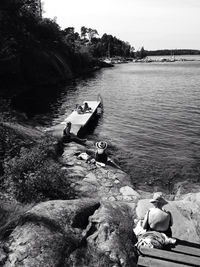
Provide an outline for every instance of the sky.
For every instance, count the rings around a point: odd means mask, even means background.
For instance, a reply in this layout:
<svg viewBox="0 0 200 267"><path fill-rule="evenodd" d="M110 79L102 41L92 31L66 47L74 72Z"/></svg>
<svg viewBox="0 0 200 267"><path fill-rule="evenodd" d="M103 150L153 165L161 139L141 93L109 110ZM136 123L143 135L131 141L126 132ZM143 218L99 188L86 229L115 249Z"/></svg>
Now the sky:
<svg viewBox="0 0 200 267"><path fill-rule="evenodd" d="M100 37L105 33L113 35L122 40L130 43L137 50L143 46L146 50L169 49L200 49L200 36L199 32L200 22L200 0L43 0L43 8L45 12L43 16L52 19L56 17L57 23L63 28L74 27L76 31L80 33L80 28L83 26L97 30Z"/></svg>

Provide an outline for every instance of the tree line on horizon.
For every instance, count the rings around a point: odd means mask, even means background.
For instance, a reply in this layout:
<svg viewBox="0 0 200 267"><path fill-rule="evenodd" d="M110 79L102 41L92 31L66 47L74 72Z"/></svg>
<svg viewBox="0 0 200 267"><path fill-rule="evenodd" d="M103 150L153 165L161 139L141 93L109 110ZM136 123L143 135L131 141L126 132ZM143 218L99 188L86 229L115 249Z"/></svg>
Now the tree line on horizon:
<svg viewBox="0 0 200 267"><path fill-rule="evenodd" d="M175 55L198 55L200 54L200 50L190 49L161 49L157 50L145 50L146 57L147 56L155 56L170 55L168 56Z"/></svg>
<svg viewBox="0 0 200 267"><path fill-rule="evenodd" d="M66 42L73 48L75 52L79 51L86 50L93 56L97 58L106 57L115 57L113 56L129 57L133 56L134 48L127 42L125 42L112 35L104 33L102 37L98 37L99 35L97 30L95 29L88 28L84 26L82 26L80 30L80 35L77 31L76 33L74 27L69 27L65 29L62 31L65 37Z"/></svg>
<svg viewBox="0 0 200 267"><path fill-rule="evenodd" d="M144 47L137 51L127 42L121 40L113 35L105 33L100 38L97 29L88 28L82 25L79 33L75 31L74 27L68 27L62 30L55 20L42 17L42 6L40 0L2 0L0 8L0 60L3 59L16 57L23 53L28 49L62 49L72 56L84 55L84 58L92 58L113 57L117 56L124 57L128 57L143 58L152 55L170 55L173 53L174 55L195 54L200 54L200 50L182 49L177 49L171 50L167 49L152 51L145 50Z"/></svg>

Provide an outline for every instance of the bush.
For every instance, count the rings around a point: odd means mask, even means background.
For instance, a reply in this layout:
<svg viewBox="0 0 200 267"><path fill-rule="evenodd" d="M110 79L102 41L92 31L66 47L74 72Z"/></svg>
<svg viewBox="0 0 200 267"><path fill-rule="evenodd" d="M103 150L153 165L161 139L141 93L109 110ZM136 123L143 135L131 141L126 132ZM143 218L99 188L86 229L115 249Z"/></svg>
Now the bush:
<svg viewBox="0 0 200 267"><path fill-rule="evenodd" d="M19 201L27 203L53 199L67 199L74 198L74 194L71 188L64 171L61 168L60 164L56 160L56 154L55 149L52 144L53 139L49 138L45 138L31 149L27 148L22 148L19 154L13 158L9 159L5 162L4 174L3 179L3 188L10 194Z"/></svg>

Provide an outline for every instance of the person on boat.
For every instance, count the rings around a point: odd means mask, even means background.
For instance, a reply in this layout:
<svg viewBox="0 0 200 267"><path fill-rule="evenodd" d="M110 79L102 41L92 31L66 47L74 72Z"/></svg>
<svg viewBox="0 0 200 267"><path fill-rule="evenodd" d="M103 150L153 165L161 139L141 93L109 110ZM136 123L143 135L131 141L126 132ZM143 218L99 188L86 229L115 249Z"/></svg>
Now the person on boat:
<svg viewBox="0 0 200 267"><path fill-rule="evenodd" d="M87 102L84 103L83 111L84 113L87 112L92 112L92 110L89 106Z"/></svg>
<svg viewBox="0 0 200 267"><path fill-rule="evenodd" d="M81 144L85 144L87 141L87 139L82 139L75 135L76 134L71 133L71 128L72 124L71 122L67 122L66 125L65 129L63 131L63 143L70 143L68 142L73 141Z"/></svg>
<svg viewBox="0 0 200 267"><path fill-rule="evenodd" d="M83 107L81 105L77 105L77 108L76 109L78 114L83 114L84 112Z"/></svg>
<svg viewBox="0 0 200 267"><path fill-rule="evenodd" d="M97 151L96 149L95 158L96 162L98 162L106 164L108 159L108 157L105 151L107 147L107 142L103 141L99 141L101 142L97 142L96 145Z"/></svg>
<svg viewBox="0 0 200 267"><path fill-rule="evenodd" d="M163 209L163 206L169 203L163 198L163 194L161 192L157 192L155 193L154 193L153 197L150 201L153 205L154 207L149 209L146 214L144 219L142 227L148 231L154 231L163 233L168 237L172 237L172 234L171 227L173 223L173 219L171 214L170 212Z"/></svg>

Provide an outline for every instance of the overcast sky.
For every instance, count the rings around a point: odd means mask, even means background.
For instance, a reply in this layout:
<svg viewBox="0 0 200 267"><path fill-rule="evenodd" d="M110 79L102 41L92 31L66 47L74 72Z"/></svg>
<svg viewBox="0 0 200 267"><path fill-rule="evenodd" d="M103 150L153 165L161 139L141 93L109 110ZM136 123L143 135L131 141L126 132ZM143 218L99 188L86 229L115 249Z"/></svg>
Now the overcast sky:
<svg viewBox="0 0 200 267"><path fill-rule="evenodd" d="M200 0L43 0L44 4L44 17L52 18L57 17L57 22L62 28L71 27L75 27L76 31L80 32L81 26L96 29L100 36L104 33L111 34L124 41L128 41L133 46L137 49L143 46L148 50L152 50L168 48L170 49L185 48L200 49L200 36L199 32L200 22Z"/></svg>

